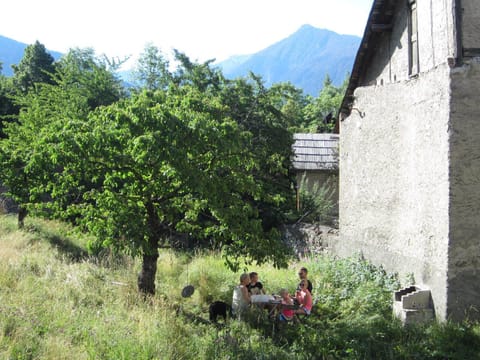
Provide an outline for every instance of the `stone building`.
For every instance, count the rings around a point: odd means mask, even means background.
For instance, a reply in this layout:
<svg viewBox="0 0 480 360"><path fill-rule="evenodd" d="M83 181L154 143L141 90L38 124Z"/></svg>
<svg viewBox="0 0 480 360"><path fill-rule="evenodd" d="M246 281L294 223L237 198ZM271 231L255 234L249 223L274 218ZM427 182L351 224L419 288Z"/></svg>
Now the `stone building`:
<svg viewBox="0 0 480 360"><path fill-rule="evenodd" d="M368 259L404 276L412 275L419 287L430 290L437 320L480 317L480 0L374 0L362 42L357 54L348 88L340 110L340 193L339 197L340 239L332 245L335 252L344 256L361 253Z"/></svg>

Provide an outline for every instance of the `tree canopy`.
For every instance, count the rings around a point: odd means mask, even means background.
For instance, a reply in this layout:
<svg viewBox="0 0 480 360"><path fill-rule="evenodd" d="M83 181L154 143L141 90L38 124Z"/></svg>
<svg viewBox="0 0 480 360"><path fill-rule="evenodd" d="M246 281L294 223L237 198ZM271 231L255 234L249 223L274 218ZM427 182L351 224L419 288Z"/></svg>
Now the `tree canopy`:
<svg viewBox="0 0 480 360"><path fill-rule="evenodd" d="M248 77L228 81L211 62L194 63L183 53L175 51L175 63L172 67L162 53L152 45L146 47L138 62L136 87L127 94L115 72L115 63L96 57L92 49L73 49L53 65L40 44L31 46L18 66L13 81L22 90L13 97L19 113L17 121L9 122L4 129L6 138L0 141L0 180L20 207L19 225L28 210L50 217L61 218L96 236L91 245L92 251L105 247L141 256L143 261L138 280L139 291L154 294L158 249L163 246L206 245L221 250L232 270L253 262L271 261L278 266L286 264L287 254L278 229L285 221L285 214L294 206L291 168L293 131L332 131L332 124L323 120L334 110L342 90L334 87L327 77L318 98L304 96L302 91L287 83L266 88L261 78L253 74ZM0 77L0 96L4 95L7 82Z"/></svg>
<svg viewBox="0 0 480 360"><path fill-rule="evenodd" d="M292 196L289 176L292 137L286 128L282 114L274 106L272 93L257 78L229 81L208 63L194 64L183 53L175 53L179 64L174 72L163 73L165 86L141 89L127 98L120 98L115 80L106 69L84 59L85 52L74 52L59 63L52 84L43 84L19 99L21 110L18 122L10 124L6 130L8 138L0 143L0 163L6 171L0 176L16 201L32 210L41 211L48 216L64 218L95 234L97 240L91 247L107 246L143 256L143 263L138 284L140 291L154 293L158 247L176 245L171 241L178 235L192 242L205 242L223 251L226 260L233 269L252 261L271 261L278 265L285 265L286 253L279 240L280 209L286 205Z"/></svg>
<svg viewBox="0 0 480 360"><path fill-rule="evenodd" d="M25 92L32 88L37 83L51 83L51 75L55 72L54 61L55 61L52 55L47 52L45 46L37 41L35 43L26 47L23 58L18 65L12 66L14 71L14 82L20 91Z"/></svg>

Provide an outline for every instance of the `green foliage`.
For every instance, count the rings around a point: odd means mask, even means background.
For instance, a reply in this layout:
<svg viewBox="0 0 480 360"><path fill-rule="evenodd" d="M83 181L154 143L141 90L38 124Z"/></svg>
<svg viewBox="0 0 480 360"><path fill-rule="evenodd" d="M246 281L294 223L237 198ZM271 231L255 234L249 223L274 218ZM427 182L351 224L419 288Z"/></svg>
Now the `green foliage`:
<svg viewBox="0 0 480 360"><path fill-rule="evenodd" d="M0 139L5 137L5 134L3 130L7 123L13 121L18 113L18 108L19 107L15 106L13 98L16 92L16 89L13 83L13 78L8 78L0 74Z"/></svg>
<svg viewBox="0 0 480 360"><path fill-rule="evenodd" d="M221 249L232 269L236 269L245 261L272 261L279 266L285 264L287 254L280 242L277 228L281 222L282 208L291 194L289 174L292 137L286 128L280 113L274 108L269 91L263 87L260 79L227 81L219 71L210 67L210 62L196 64L180 53L175 53L179 65L173 74L165 74L166 65L152 47L144 59L160 60L151 67L165 66L158 74L152 70L148 81L154 89L154 83L163 84L154 91L148 89L135 91L131 97L122 100L117 81L104 64L95 59L91 50L73 50L58 63L53 85L43 84L17 100L22 107L19 121L7 129L8 138L1 145L0 161L7 170L0 176L16 201L31 210L41 211L44 215L68 220L95 235L97 240L91 249L106 247L148 257L155 264L159 246L172 246L171 237L182 235L191 243L200 242ZM143 274L156 271L146 261ZM150 273L149 292L154 290ZM238 252L245 253L244 259L236 257Z"/></svg>
<svg viewBox="0 0 480 360"><path fill-rule="evenodd" d="M335 123L333 120L339 108L348 84L349 74L348 74L345 81L342 86L336 87L333 85L328 75L325 77L323 87L317 98L309 98L308 104L304 108L303 126L313 132L323 133L326 132L333 132ZM330 121L326 120L331 117Z"/></svg>
<svg viewBox="0 0 480 360"><path fill-rule="evenodd" d="M231 290L238 281L238 274L227 272L219 255L215 253L196 254L168 251L160 253L159 268L156 280L162 284L157 294L146 301L138 294L133 270L141 265L134 259L125 260L122 266L113 266L101 256L75 259L67 243L74 243L85 252L86 238L76 238L64 224L29 217L24 231L14 230L15 218L2 215L0 222L0 358L11 359L216 359L432 359L477 359L480 355L480 324L473 322L433 324L403 328L398 320L392 318L391 294L399 285L396 276L361 259L335 259L325 256L307 259L301 264L306 266L314 286L314 298L318 301L311 316L298 324L279 324L274 328L265 312L252 310L252 316L245 322L230 320L224 327L208 324L208 303L213 299L231 300ZM292 262L288 269L276 269L270 264L254 265L245 270L258 272L268 292L277 292L279 287L294 289L298 281L296 270L300 264ZM195 284L195 295L188 299L180 298L181 289L187 282Z"/></svg>
<svg viewBox="0 0 480 360"><path fill-rule="evenodd" d="M335 191L335 181L330 178L329 180L321 184L317 182L310 184L306 175L304 173L298 186L300 209L295 214L294 221L301 221L311 223L320 222L327 219L334 205L333 199L333 195Z"/></svg>
<svg viewBox="0 0 480 360"><path fill-rule="evenodd" d="M324 80L323 87L319 94L316 98L309 95L305 96L301 90L296 88L290 84L276 84L271 87L277 92L277 100L281 107L281 111L287 122L291 132L296 133L329 133L334 131L336 121L335 117L344 95L348 82L349 76L348 74L343 84L338 87L334 86L328 74Z"/></svg>
<svg viewBox="0 0 480 360"><path fill-rule="evenodd" d="M89 110L93 110L100 106L107 106L126 96L120 79L115 74L118 64L103 57L97 57L93 49L89 48L83 49L75 48L70 50L67 54L62 57L56 65L57 69L56 84L71 88L76 88L77 93L70 97L75 101L76 96L86 99Z"/></svg>
<svg viewBox="0 0 480 360"><path fill-rule="evenodd" d="M53 84L37 84L35 89L14 98L21 109L18 121L9 123L3 131L9 136L0 142L0 163L3 170L0 176L2 183L8 187L10 196L20 205L32 209L46 203L50 211L68 218L69 213L63 213L67 207L78 198L91 179L84 177L83 171L77 167L78 163L75 159L82 155L75 138L76 134L80 132L89 113L99 105L118 100L120 95L117 81L105 67L97 64L91 51L84 52L73 50L59 63L56 74L52 74ZM59 199L59 202L51 202L52 199ZM81 178L74 180L76 174Z"/></svg>
<svg viewBox="0 0 480 360"><path fill-rule="evenodd" d="M136 69L133 74L134 80L138 85L136 86L141 89L154 90L163 89L167 87L169 82L171 79L171 75L168 68L169 64L160 50L152 44L148 44L145 48L143 52L138 59Z"/></svg>
<svg viewBox="0 0 480 360"><path fill-rule="evenodd" d="M23 93L33 88L34 85L40 83L52 83L51 75L55 72L54 59L46 50L45 46L37 41L32 45L28 45L25 49L24 56L18 65L13 65L14 75L13 79L15 84Z"/></svg>

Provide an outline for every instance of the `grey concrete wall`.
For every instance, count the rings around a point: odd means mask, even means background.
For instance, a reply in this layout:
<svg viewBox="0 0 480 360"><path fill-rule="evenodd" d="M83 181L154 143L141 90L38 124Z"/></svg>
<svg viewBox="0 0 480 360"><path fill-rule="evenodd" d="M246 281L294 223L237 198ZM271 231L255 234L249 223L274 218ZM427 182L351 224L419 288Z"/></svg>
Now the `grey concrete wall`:
<svg viewBox="0 0 480 360"><path fill-rule="evenodd" d="M446 62L448 57L455 57L454 17L452 12L453 0L417 0L418 6L418 35L420 72L426 72ZM408 25L408 14L407 1L397 1L392 32L385 32L381 34L379 44L375 46L374 52L375 56L370 61L366 72L360 81L361 85L380 85L404 81L409 78Z"/></svg>
<svg viewBox="0 0 480 360"><path fill-rule="evenodd" d="M361 253L376 264L381 264L390 270L399 272L401 278L413 273L417 284L431 289L436 312L440 319L445 318L447 311L447 272L449 237L449 81L449 68L445 63L410 80L379 86L359 87L355 92L354 112L341 123L340 154L340 233L339 240L331 246L336 254L343 256Z"/></svg>
<svg viewBox="0 0 480 360"><path fill-rule="evenodd" d="M448 316L455 319L460 319L466 316L480 319L480 90L480 64L473 62L452 71L451 100L450 155L450 231L448 285Z"/></svg>
<svg viewBox="0 0 480 360"><path fill-rule="evenodd" d="M461 3L463 9L462 18L462 30L463 44L464 48L480 49L480 39L479 35L480 31L480 5L478 0L462 0Z"/></svg>

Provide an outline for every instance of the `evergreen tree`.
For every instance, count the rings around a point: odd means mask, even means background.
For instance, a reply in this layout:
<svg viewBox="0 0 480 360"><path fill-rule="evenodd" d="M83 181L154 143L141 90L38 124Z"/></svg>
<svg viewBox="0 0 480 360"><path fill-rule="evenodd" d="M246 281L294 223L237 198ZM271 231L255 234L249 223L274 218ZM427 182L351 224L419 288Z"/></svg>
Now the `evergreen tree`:
<svg viewBox="0 0 480 360"><path fill-rule="evenodd" d="M12 65L14 72L14 84L18 87L20 91L25 92L32 88L37 83L52 83L52 77L51 77L55 70L54 59L46 50L45 46L37 41L36 40L35 44L27 46L25 49L23 57L18 65Z"/></svg>

